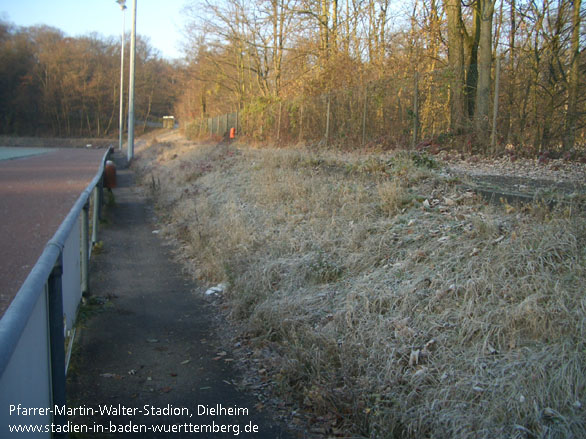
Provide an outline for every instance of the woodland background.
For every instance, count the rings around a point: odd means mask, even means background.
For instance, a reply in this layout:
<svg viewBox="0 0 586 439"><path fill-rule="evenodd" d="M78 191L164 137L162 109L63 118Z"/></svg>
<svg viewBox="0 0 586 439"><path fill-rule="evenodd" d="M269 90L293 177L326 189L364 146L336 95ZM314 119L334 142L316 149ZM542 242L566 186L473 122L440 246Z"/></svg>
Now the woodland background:
<svg viewBox="0 0 586 439"><path fill-rule="evenodd" d="M13 135L73 137L103 137L112 136L118 132L118 125L120 86L120 38L106 38L98 34L92 34L80 37L68 37L58 29L44 26L24 28L0 21L0 134ZM145 126L145 121L152 116L160 117L171 112L176 93L175 74L177 67L162 58L144 38L137 38L135 93L135 113L138 126ZM128 65L129 41L127 37L126 48L125 82L128 82Z"/></svg>
<svg viewBox="0 0 586 439"><path fill-rule="evenodd" d="M238 111L243 122L243 133L255 140L290 142L323 137L325 123L332 124L333 144L364 145L363 126L368 125L369 141L385 147L408 142L416 128L420 140L488 152L495 99L496 59L500 59L497 125L499 151L510 147L530 154L542 152L570 155L585 145L586 69L584 11L581 0L413 0L405 2L382 0L225 0L221 2L191 0L186 7L187 25L184 60L173 62L166 61L143 39L139 40L137 55L137 120L173 113L191 134L202 135L203 119ZM117 128L120 40L93 35L71 38L52 28L20 28L0 22L0 133L5 134L113 136ZM332 105L332 120L324 121L325 105ZM418 107L414 115L415 81L417 77ZM417 115L417 128L412 123Z"/></svg>

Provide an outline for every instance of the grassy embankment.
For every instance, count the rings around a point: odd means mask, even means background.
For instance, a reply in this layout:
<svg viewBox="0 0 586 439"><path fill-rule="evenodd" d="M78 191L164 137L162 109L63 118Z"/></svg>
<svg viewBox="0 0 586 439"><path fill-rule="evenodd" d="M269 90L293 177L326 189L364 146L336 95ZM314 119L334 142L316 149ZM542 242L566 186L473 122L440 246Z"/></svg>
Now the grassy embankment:
<svg viewBox="0 0 586 439"><path fill-rule="evenodd" d="M455 181L430 168L427 158L404 152L374 155L297 150L252 149L245 147L200 145L176 138L168 143L155 140L139 152L137 165L147 186L155 182L157 202L165 216L167 234L179 241L181 252L195 275L207 285L226 281L229 286L224 298L232 317L244 323L252 345L271 347L271 364L263 363L282 392L329 421L332 431L349 431L366 437L457 438L532 437L581 437L586 430L586 261L586 218L567 207L552 214L538 205L523 209L489 207Z"/></svg>

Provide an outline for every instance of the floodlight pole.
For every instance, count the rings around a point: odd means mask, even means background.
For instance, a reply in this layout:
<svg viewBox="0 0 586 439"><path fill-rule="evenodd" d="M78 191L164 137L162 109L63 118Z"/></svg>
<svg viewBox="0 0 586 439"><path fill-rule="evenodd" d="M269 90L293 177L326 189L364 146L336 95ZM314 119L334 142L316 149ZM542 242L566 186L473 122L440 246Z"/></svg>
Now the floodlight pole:
<svg viewBox="0 0 586 439"><path fill-rule="evenodd" d="M131 37L130 60L129 98L128 130L128 147L127 156L129 163L132 159L134 154L134 93L135 65L136 43L136 18L137 0L132 0L132 24Z"/></svg>
<svg viewBox="0 0 586 439"><path fill-rule="evenodd" d="M125 5L126 0L118 0L116 1L119 5L123 15L122 27L121 40L121 57L120 80L120 94L119 127L119 150L122 151L123 141L123 135L124 113L124 101L123 97L124 89L124 68L125 36L125 10L127 9Z"/></svg>

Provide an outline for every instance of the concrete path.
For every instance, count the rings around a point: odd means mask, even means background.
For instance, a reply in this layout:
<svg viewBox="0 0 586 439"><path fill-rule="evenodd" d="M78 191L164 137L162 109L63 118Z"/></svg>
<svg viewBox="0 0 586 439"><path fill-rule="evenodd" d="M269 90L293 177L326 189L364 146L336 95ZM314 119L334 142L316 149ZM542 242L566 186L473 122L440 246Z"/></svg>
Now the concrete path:
<svg viewBox="0 0 586 439"><path fill-rule="evenodd" d="M133 174L127 169L121 169L118 157L118 178L119 188L115 189L116 205L105 209L108 223L102 230L103 250L95 255L91 264L91 289L95 311L82 325L68 378L68 407L78 409L77 415L69 418L75 425L89 427L88 433L79 436L85 438L120 437L152 438L219 437L294 438L270 414L256 410L257 401L253 395L240 392L235 387L236 374L228 360L230 354L218 355L218 349L213 347L216 329L210 316L213 310L203 298L194 294L195 283L182 275L180 266L172 261L170 250L154 232L153 212L142 194L132 186ZM119 413L107 415L98 413L105 408L121 409ZM155 432L161 428L165 431L174 428L176 432ZM258 431L247 434L246 428ZM111 434L112 427L119 433ZM130 433L133 428L141 433Z"/></svg>

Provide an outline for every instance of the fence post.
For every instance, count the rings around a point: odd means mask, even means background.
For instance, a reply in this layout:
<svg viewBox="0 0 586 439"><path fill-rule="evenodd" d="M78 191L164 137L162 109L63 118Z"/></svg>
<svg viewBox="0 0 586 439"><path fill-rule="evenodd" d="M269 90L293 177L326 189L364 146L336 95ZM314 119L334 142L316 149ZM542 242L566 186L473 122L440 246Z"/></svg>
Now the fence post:
<svg viewBox="0 0 586 439"><path fill-rule="evenodd" d="M235 133L238 134L239 134L239 111L237 108L236 113L235 129Z"/></svg>
<svg viewBox="0 0 586 439"><path fill-rule="evenodd" d="M277 142L280 141L281 122L282 110L282 101L280 101L279 104L279 111L277 127Z"/></svg>
<svg viewBox="0 0 586 439"><path fill-rule="evenodd" d="M327 105L326 124L325 141L325 145L327 148L329 139L330 117L330 101L331 103L330 93L328 93L327 98Z"/></svg>
<svg viewBox="0 0 586 439"><path fill-rule="evenodd" d="M51 374L52 407L58 406L61 407L66 405L65 350L63 314L63 305L62 278L63 270L62 251L48 279L47 285L48 293L50 354ZM54 413L52 423L56 425L64 426L68 423L66 414L62 414ZM55 433L54 438L68 438L68 433Z"/></svg>
<svg viewBox="0 0 586 439"><path fill-rule="evenodd" d="M89 262L89 214L89 201L84 206L81 212L81 285L82 295L87 295L89 291L89 268L88 270Z"/></svg>
<svg viewBox="0 0 586 439"><path fill-rule="evenodd" d="M365 86L364 91L364 101L363 110L362 131L362 147L366 146L365 145L366 131L366 118L367 108L368 90L368 86Z"/></svg>
<svg viewBox="0 0 586 439"><path fill-rule="evenodd" d="M415 147L417 142L419 125L419 117L418 110L419 112L418 93L418 85L419 73L417 72L415 73L414 90L413 113L413 128L412 147Z"/></svg>
<svg viewBox="0 0 586 439"><path fill-rule="evenodd" d="M497 58L496 61L495 84L494 97L493 112L493 116L491 138L491 146L492 154L496 154L496 135L497 123L499 100L499 93L500 71L500 58Z"/></svg>
<svg viewBox="0 0 586 439"><path fill-rule="evenodd" d="M302 101L300 108L299 130L299 137L298 142L301 142L303 138L302 131L303 133L303 121L304 105Z"/></svg>
<svg viewBox="0 0 586 439"><path fill-rule="evenodd" d="M98 185L95 185L93 192L93 206L92 229L92 238L91 240L93 246L98 242L98 230L100 215L100 206L101 202L99 190Z"/></svg>
<svg viewBox="0 0 586 439"><path fill-rule="evenodd" d="M98 208L98 218L102 218L102 210L104 197L104 193L103 178L100 180L96 186L98 189L98 195L99 199Z"/></svg>

